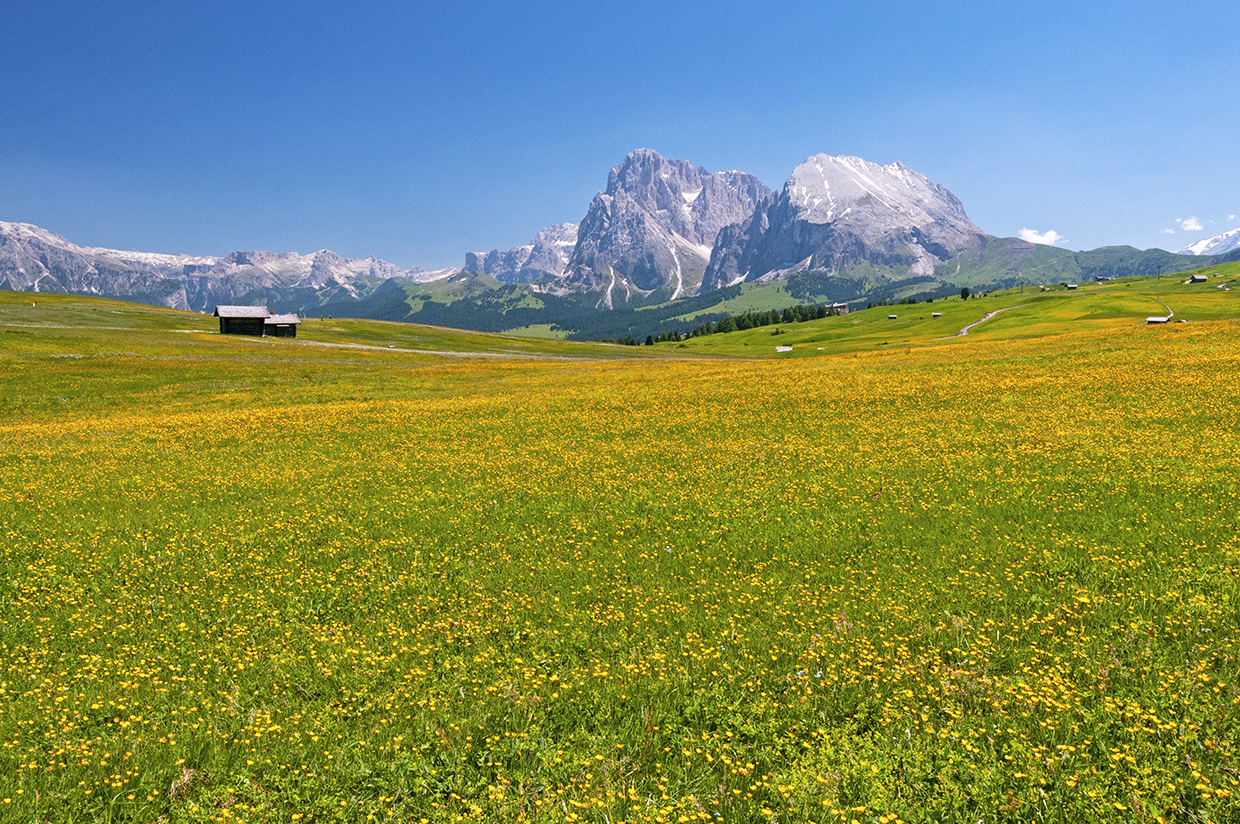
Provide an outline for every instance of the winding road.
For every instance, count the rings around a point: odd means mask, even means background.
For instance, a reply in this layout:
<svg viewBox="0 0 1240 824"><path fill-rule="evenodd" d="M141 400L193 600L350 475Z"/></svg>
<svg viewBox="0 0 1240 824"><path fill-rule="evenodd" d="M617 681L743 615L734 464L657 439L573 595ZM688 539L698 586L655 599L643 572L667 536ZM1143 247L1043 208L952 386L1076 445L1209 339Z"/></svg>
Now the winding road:
<svg viewBox="0 0 1240 824"><path fill-rule="evenodd" d="M1022 308L1031 304L1021 304L1023 305L1009 307L993 311L987 314L981 319L963 328L955 335L948 337L958 337L967 335L971 329L989 320L1002 312L1009 311L1013 309Z"/></svg>

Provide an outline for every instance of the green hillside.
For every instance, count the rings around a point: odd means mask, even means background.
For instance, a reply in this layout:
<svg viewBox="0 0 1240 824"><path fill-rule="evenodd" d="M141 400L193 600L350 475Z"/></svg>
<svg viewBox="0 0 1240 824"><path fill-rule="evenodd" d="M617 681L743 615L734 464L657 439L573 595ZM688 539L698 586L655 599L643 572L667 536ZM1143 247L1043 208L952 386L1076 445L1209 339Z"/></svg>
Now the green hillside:
<svg viewBox="0 0 1240 824"><path fill-rule="evenodd" d="M1082 282L1073 291L1063 286L1013 288L963 300L958 296L926 303L885 305L801 324L768 326L743 331L692 338L680 344L661 344L657 346L683 346L687 351L757 357L770 357L777 347L793 346L793 352L780 353L778 357L807 357L888 347L939 347L953 343L960 330L999 309L1002 313L970 331L968 337L989 340L1053 335L1078 330L1122 329L1144 324L1146 317L1168 315L1162 299L1175 313L1173 322L1235 319L1240 301L1240 263L1230 263L1204 269L1210 280L1201 284L1184 284L1191 273L1178 273L1174 276L1130 278L1102 283Z"/></svg>
<svg viewBox="0 0 1240 824"><path fill-rule="evenodd" d="M633 304L600 311L601 293L554 295L527 284L504 284L485 274L470 271L420 285L400 280L389 280L361 299L346 295L312 301L300 307L301 314L359 317L495 332L522 330L521 334L587 340L643 339L648 335L684 333L708 321L717 322L728 315L784 309L790 306L848 302L859 305L938 300L958 294L962 286L977 291L1143 276L1172 275L1211 261L1154 250L1139 251L1130 247L1109 247L1082 253L1012 239L986 238L954 260L939 267L933 275L910 276L901 268L858 263L841 272L798 271L779 281L741 284L669 302L657 292Z"/></svg>
<svg viewBox="0 0 1240 824"><path fill-rule="evenodd" d="M1100 277L1113 278L1170 274L1199 268L1204 261L1189 255L1179 255L1156 249L1142 251L1128 246L1104 247L1088 251L1076 252L1049 246L1031 244L1012 238L988 238L983 242L936 270L935 277L955 286L1006 288L1021 284L1032 285L1053 284L1090 280Z"/></svg>

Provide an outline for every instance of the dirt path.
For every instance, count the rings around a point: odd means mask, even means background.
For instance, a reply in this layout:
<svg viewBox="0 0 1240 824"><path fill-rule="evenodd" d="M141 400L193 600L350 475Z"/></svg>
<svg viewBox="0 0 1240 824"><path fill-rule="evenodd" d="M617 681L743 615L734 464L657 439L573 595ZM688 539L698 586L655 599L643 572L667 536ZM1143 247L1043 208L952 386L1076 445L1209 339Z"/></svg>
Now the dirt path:
<svg viewBox="0 0 1240 824"><path fill-rule="evenodd" d="M1031 304L1022 304L1022 305L1004 308L993 311L987 314L981 319L961 329L957 334L949 337L958 337L967 335L971 329L989 320L1002 312L1009 311L1013 309L1022 308Z"/></svg>
<svg viewBox="0 0 1240 824"><path fill-rule="evenodd" d="M1161 304L1168 312L1167 318L1171 318L1175 316L1174 312L1166 303L1159 299L1153 298L1156 302Z"/></svg>

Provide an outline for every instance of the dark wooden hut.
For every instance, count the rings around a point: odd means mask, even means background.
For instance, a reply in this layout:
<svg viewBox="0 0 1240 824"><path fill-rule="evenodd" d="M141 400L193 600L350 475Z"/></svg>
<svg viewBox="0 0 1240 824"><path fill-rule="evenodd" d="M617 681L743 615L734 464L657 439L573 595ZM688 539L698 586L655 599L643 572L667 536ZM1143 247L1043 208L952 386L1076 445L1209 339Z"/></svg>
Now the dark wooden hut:
<svg viewBox="0 0 1240 824"><path fill-rule="evenodd" d="M268 336L296 338L297 325L301 322L296 314L274 314L264 319L264 334Z"/></svg>
<svg viewBox="0 0 1240 824"><path fill-rule="evenodd" d="M266 320L271 316L266 306L229 306L221 305L216 307L214 314L220 320L220 334L237 334L259 336L263 336Z"/></svg>

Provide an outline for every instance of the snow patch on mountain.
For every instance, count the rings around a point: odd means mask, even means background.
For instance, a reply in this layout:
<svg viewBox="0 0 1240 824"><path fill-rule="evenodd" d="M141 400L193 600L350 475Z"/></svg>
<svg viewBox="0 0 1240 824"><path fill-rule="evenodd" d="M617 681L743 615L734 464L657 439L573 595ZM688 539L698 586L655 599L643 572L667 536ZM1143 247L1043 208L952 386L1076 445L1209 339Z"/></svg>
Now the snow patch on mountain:
<svg viewBox="0 0 1240 824"><path fill-rule="evenodd" d="M1223 254L1231 251L1240 248L1240 227L1215 236L1197 241L1177 251L1176 254L1203 255L1214 255Z"/></svg>

